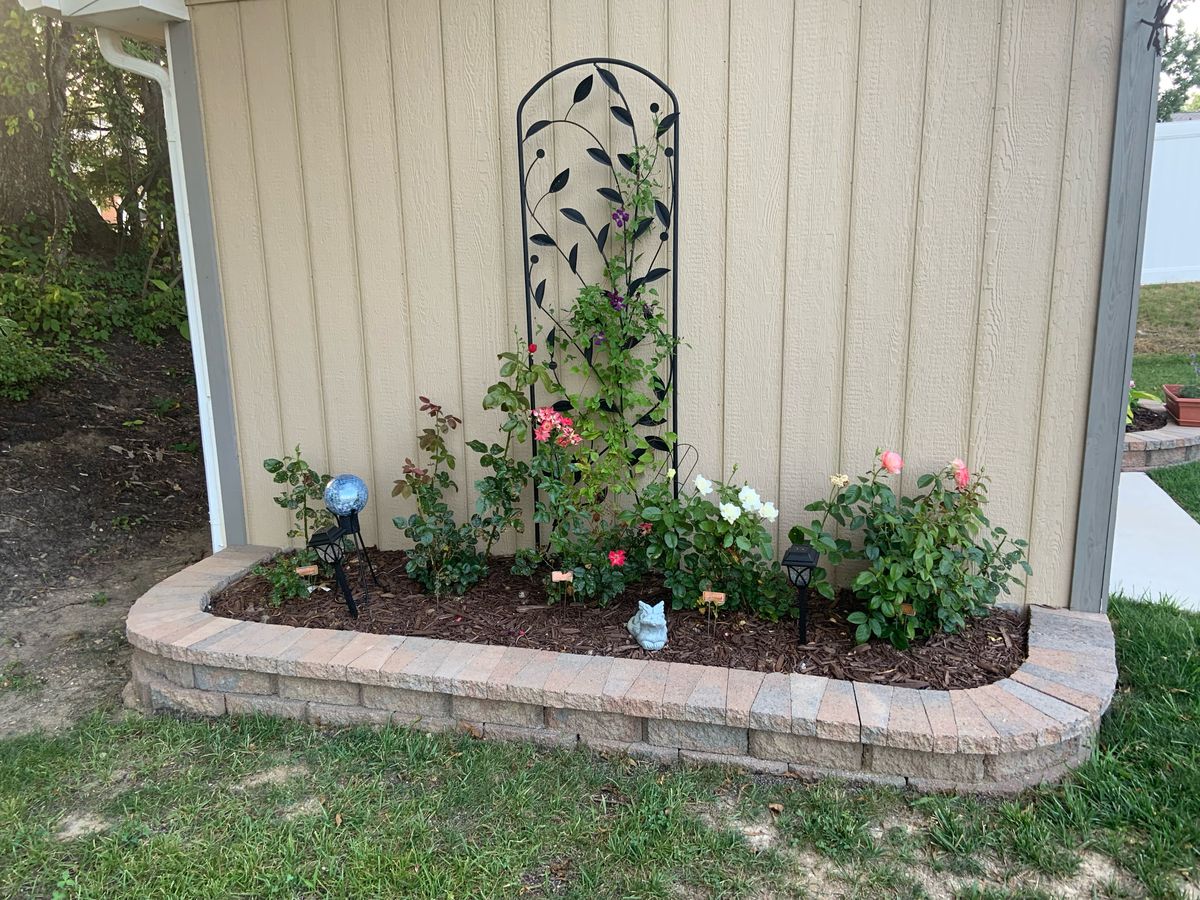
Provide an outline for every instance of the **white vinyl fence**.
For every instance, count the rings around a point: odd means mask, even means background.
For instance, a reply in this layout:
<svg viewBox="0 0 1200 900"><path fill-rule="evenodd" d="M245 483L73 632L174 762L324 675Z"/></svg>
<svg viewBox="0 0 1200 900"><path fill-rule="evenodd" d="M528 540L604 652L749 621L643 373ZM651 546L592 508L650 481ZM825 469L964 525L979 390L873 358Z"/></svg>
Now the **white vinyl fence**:
<svg viewBox="0 0 1200 900"><path fill-rule="evenodd" d="M1143 284L1173 282L1200 281L1200 121L1160 122L1156 126L1141 280Z"/></svg>

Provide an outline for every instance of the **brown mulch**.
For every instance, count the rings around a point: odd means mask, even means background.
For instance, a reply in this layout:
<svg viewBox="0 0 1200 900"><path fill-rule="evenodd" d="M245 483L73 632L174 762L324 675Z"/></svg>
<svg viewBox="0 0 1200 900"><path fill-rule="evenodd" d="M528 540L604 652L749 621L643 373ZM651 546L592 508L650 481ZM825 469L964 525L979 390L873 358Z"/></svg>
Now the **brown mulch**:
<svg viewBox="0 0 1200 900"><path fill-rule="evenodd" d="M576 604L548 605L539 581L510 574L511 559L493 558L488 577L461 598L433 599L404 574L405 554L401 551L375 551L371 554L381 580L364 603L356 564L348 567L360 606L359 618L351 619L338 590L317 588L309 597L272 608L266 579L252 574L231 585L214 599L209 610L217 616L287 625L409 635L546 650L732 667L767 672L795 672L916 688L952 689L985 685L1010 675L1025 658L1027 618L1023 613L998 609L972 622L958 635L940 635L901 652L880 641L855 646L846 614L854 610L853 599L845 592L836 604L815 595L810 602L808 644L798 646L794 622L772 623L728 612L714 623L696 611L668 610L668 647L652 654L639 648L624 627L640 599L654 602L667 596L660 582L644 579L606 608Z"/></svg>
<svg viewBox="0 0 1200 900"><path fill-rule="evenodd" d="M1135 408L1133 422L1127 425L1125 429L1127 433L1137 432L1158 429L1168 424L1169 417L1166 411L1139 406Z"/></svg>

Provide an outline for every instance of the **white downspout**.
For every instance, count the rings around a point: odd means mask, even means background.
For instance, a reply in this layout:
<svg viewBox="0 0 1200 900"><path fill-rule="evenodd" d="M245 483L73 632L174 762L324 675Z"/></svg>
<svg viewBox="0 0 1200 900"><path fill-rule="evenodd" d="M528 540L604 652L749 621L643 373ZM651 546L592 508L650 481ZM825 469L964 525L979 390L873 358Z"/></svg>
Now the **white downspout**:
<svg viewBox="0 0 1200 900"><path fill-rule="evenodd" d="M197 391L201 438L209 512L211 539L214 553L226 547L225 519L222 498L205 336L197 287L197 276L184 171L177 105L168 69L129 54L124 49L121 36L104 28L96 28L98 44L103 58L114 67L151 79L158 83L162 93L171 178L179 240L185 298ZM170 44L168 40L168 67L170 63Z"/></svg>

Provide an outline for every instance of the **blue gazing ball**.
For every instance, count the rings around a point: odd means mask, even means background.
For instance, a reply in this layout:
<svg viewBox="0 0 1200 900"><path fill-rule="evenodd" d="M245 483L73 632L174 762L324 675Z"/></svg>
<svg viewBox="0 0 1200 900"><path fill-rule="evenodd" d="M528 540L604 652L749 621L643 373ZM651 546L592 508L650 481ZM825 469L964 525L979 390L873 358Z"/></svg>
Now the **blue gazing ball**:
<svg viewBox="0 0 1200 900"><path fill-rule="evenodd" d="M328 509L337 516L344 516L360 511L366 506L368 498L368 489L366 484L360 477L350 474L342 474L332 477L324 491L324 502Z"/></svg>

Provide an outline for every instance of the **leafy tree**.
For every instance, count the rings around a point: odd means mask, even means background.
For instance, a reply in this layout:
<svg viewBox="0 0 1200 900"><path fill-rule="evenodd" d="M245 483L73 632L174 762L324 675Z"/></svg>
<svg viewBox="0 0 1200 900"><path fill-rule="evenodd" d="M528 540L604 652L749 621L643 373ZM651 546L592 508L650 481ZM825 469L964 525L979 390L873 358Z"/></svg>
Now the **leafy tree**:
<svg viewBox="0 0 1200 900"><path fill-rule="evenodd" d="M1169 121L1174 113L1196 104L1197 98L1188 96L1200 86L1200 32L1189 32L1180 25L1172 29L1163 47L1162 64L1163 83L1160 87L1158 102L1158 121Z"/></svg>

